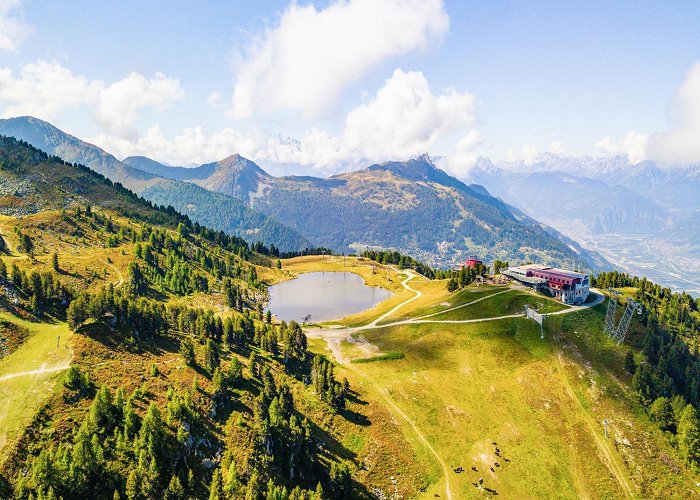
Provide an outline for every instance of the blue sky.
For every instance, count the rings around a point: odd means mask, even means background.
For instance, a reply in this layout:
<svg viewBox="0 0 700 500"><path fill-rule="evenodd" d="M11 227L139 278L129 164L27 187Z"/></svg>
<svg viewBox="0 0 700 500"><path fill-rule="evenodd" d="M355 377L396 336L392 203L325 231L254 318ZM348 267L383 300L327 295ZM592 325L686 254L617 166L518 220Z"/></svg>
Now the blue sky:
<svg viewBox="0 0 700 500"><path fill-rule="evenodd" d="M450 160L444 166L455 173L465 172L478 156L531 160L546 151L572 155L628 154L632 161L650 158L671 163L700 162L700 146L689 143L700 127L700 2L444 2L437 0L358 0L290 4L286 2L43 2L28 0L0 0L0 115L35 114L118 155L143 154L168 163L193 164L240 152L266 165L296 163L311 171L326 172L371 160L408 157L425 150Z"/></svg>

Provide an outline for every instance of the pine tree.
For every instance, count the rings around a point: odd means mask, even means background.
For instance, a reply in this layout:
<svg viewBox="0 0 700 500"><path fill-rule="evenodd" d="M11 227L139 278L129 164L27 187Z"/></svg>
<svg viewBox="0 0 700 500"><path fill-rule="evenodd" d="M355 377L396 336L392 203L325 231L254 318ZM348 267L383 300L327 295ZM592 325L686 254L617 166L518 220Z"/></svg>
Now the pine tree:
<svg viewBox="0 0 700 500"><path fill-rule="evenodd" d="M230 464L226 475L226 479L225 483L224 490L228 495L230 497L234 497L234 493L238 492L240 488L240 481L237 470L235 461L233 459Z"/></svg>
<svg viewBox="0 0 700 500"><path fill-rule="evenodd" d="M212 480L210 485L209 500L224 500L224 495L222 486L221 475L219 468L216 468L213 473Z"/></svg>
<svg viewBox="0 0 700 500"><path fill-rule="evenodd" d="M216 345L212 339L207 339L203 351L203 356L204 368L212 374L219 364L218 350Z"/></svg>
<svg viewBox="0 0 700 500"><path fill-rule="evenodd" d="M241 381L242 377L242 371L243 367L241 363L235 355L231 359L228 372L228 379L230 384L234 387Z"/></svg>
<svg viewBox="0 0 700 500"><path fill-rule="evenodd" d="M186 365L191 366L195 366L196 360L194 345L190 339L186 338L181 342L179 352L183 359Z"/></svg>
<svg viewBox="0 0 700 500"><path fill-rule="evenodd" d="M59 271L59 263L58 256L56 252L53 252L51 255L51 261L52 267L55 271Z"/></svg>
<svg viewBox="0 0 700 500"><path fill-rule="evenodd" d="M650 408L650 418L663 430L670 430L674 427L675 421L670 400L665 397L658 397L652 404Z"/></svg>
<svg viewBox="0 0 700 500"><path fill-rule="evenodd" d="M178 476L174 474L171 478L167 487L164 493L164 498L167 500L185 500L186 496L185 491L180 480Z"/></svg>
<svg viewBox="0 0 700 500"><path fill-rule="evenodd" d="M700 459L700 427L698 423L698 415L696 409L690 404L688 404L681 415L677 430L677 437L678 447L681 455L690 465L696 465Z"/></svg>
<svg viewBox="0 0 700 500"><path fill-rule="evenodd" d="M140 490L139 480L137 472L135 468L132 468L129 473L126 484L126 488L125 492L128 500L135 500L138 498Z"/></svg>

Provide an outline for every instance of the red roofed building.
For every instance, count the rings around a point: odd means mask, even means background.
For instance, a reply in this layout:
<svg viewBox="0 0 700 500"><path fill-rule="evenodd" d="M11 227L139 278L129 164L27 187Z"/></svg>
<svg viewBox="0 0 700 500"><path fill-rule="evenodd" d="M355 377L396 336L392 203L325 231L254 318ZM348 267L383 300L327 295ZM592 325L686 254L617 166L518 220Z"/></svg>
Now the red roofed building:
<svg viewBox="0 0 700 500"><path fill-rule="evenodd" d="M469 257L465 263L465 266L469 268L473 268L478 264L483 265L483 264L482 260L480 260L475 256L469 256Z"/></svg>

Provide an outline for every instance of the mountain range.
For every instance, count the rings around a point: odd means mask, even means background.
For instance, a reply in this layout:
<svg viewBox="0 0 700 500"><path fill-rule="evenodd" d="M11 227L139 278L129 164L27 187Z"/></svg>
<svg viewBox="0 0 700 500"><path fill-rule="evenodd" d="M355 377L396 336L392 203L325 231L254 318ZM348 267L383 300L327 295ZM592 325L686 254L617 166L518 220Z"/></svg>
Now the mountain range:
<svg viewBox="0 0 700 500"><path fill-rule="evenodd" d="M464 180L481 183L495 195L520 208L527 214L575 239L587 248L594 249L625 271L649 277L675 290L686 290L700 296L700 166L664 167L649 161L632 164L624 157L597 158L589 157L573 158L546 154L535 163L515 162L494 163L482 157Z"/></svg>
<svg viewBox="0 0 700 500"><path fill-rule="evenodd" d="M457 264L473 253L484 258L516 261L535 261L583 269L595 270L608 266L604 259L493 196L483 186L469 186L436 167L427 155L409 161L374 164L364 169L323 178L300 176L273 177L253 162L235 154L220 161L190 168L168 166L145 157L130 157L121 162L100 148L80 140L37 118L21 117L0 121L0 134L11 135L70 162L80 162L159 205L169 205L203 224L285 249L298 249L308 245L328 247L341 253L373 247L390 248L414 255L432 264L446 266Z"/></svg>
<svg viewBox="0 0 700 500"><path fill-rule="evenodd" d="M168 203L200 224L243 237L252 243L259 241L267 245L273 244L283 251L298 251L310 246L308 240L290 227L251 209L236 198L222 196L195 185L164 177L129 166L95 145L83 141L58 129L49 123L32 117L20 117L0 120L0 135L11 136L24 141L45 152L72 163L82 164L138 194L147 197L148 192L158 193L167 192L175 201ZM155 198L149 200L160 204Z"/></svg>

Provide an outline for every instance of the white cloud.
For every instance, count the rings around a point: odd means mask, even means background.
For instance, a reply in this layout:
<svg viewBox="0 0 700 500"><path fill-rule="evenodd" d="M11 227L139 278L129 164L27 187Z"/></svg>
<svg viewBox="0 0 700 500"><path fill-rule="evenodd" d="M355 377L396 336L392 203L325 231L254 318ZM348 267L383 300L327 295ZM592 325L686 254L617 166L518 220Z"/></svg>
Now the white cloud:
<svg viewBox="0 0 700 500"><path fill-rule="evenodd" d="M344 130L341 137L343 145L356 155L378 159L385 158L400 159L416 155L429 150L440 139L452 133L471 126L475 123L474 108L474 95L465 92L461 93L452 89L443 94L437 95L433 94L422 72L407 72L397 69L371 101L352 110L347 116Z"/></svg>
<svg viewBox="0 0 700 500"><path fill-rule="evenodd" d="M454 176L461 178L466 178L472 167L476 165L478 158L478 154L473 150L483 141L480 133L475 129L471 129L467 134L458 141L454 152L439 162L441 167Z"/></svg>
<svg viewBox="0 0 700 500"><path fill-rule="evenodd" d="M631 163L637 163L647 159L647 148L649 140L649 136L630 129L620 141L614 142L608 135L595 143L594 147L604 153L612 155L625 155Z"/></svg>
<svg viewBox="0 0 700 500"><path fill-rule="evenodd" d="M173 102L180 100L184 97L184 92L177 79L169 78L161 73L156 73L153 79L148 80L141 74L133 72L124 78L108 86L101 90L95 112L98 121L104 130L122 137L137 137L137 132L133 127L138 112L141 108L150 107L160 110L164 109Z"/></svg>
<svg viewBox="0 0 700 500"><path fill-rule="evenodd" d="M457 144L455 153L450 158L451 168L456 172L466 170L476 159L471 150L482 140L477 131L470 128L475 124L473 95L452 90L437 95L432 92L423 74L419 72L407 72L397 69L370 101L349 112L342 131L337 136L313 127L299 139L259 132L243 132L228 128L212 133L202 127L188 128L171 140L164 137L159 126L153 127L141 138L131 138L103 133L92 140L117 155L125 156L137 154L149 156L167 163L185 165L209 162L237 153L262 163L292 163L309 166L321 173L336 172L341 164L343 169L357 167L363 160L374 161L410 158L431 150L438 141L456 134L465 134Z"/></svg>
<svg viewBox="0 0 700 500"><path fill-rule="evenodd" d="M312 5L301 6L293 2L281 16L277 25L253 43L244 57L239 61L230 112L234 117L245 118L258 111L267 112L286 109L301 111L308 116L313 116L332 105L345 88L365 75L369 70L388 58L424 48L449 30L449 19L440 0L337 0L319 11Z"/></svg>
<svg viewBox="0 0 700 500"><path fill-rule="evenodd" d="M228 127L212 133L201 126L186 129L172 139L166 138L159 125L154 125L140 138L132 139L106 134L100 134L89 141L122 158L133 155L144 155L172 165L196 165L222 159L232 154L237 153L260 163L294 163L321 168L327 166L332 159L342 160L337 139L322 131L312 130L299 140L279 135L269 135L257 132L246 133Z"/></svg>
<svg viewBox="0 0 700 500"><path fill-rule="evenodd" d="M29 30L25 24L12 13L20 7L20 0L0 0L0 50L16 51L19 44L25 37Z"/></svg>
<svg viewBox="0 0 700 500"><path fill-rule="evenodd" d="M524 145L518 150L512 148L508 150L506 158L510 162L522 162L526 165L532 165L542 156L542 152L534 145Z"/></svg>
<svg viewBox="0 0 700 500"><path fill-rule="evenodd" d="M559 156L563 155L568 151L562 142L556 140L552 140L549 144L549 152L555 155Z"/></svg>
<svg viewBox="0 0 700 500"><path fill-rule="evenodd" d="M31 115L47 120L53 120L61 111L97 101L100 92L104 87L104 83L98 80L91 81L82 76L76 76L68 69L55 62L38 61L23 66L18 77L15 77L9 68L0 68L0 102L9 103L2 111L2 117L9 117L23 115Z"/></svg>
<svg viewBox="0 0 700 500"><path fill-rule="evenodd" d="M649 144L649 156L666 164L687 164L700 162L700 61L697 61L690 69L684 81L678 90L675 99L670 108L670 115L671 129L665 132L652 135Z"/></svg>
<svg viewBox="0 0 700 500"><path fill-rule="evenodd" d="M112 135L135 138L137 134L133 126L140 109L150 107L162 110L171 103L182 98L185 94L178 81L159 73L149 80L139 73L132 72L123 79L108 85L101 80L90 80L83 76L75 75L68 69L56 62L37 61L21 67L18 77L8 68L0 68L0 103L6 104L0 115L6 117L30 115L50 121L54 121L60 113L66 110L84 106L94 107L96 119L103 129Z"/></svg>

